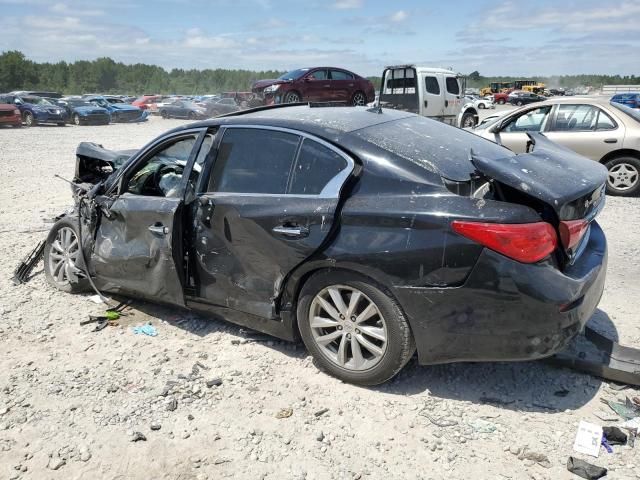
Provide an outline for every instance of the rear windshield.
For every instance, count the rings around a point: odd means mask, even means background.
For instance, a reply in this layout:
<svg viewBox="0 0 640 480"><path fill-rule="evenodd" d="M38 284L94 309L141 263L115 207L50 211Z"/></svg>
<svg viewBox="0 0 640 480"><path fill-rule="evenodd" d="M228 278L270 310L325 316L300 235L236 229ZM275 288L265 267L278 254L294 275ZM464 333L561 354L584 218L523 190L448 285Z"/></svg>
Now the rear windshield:
<svg viewBox="0 0 640 480"><path fill-rule="evenodd" d="M446 178L459 181L468 180L471 173L475 170L470 161L471 149L475 155L492 159L504 159L515 155L512 151L469 132L449 126L441 122L418 116L412 116L402 119L376 125L354 132L355 135L383 149L408 160L417 165Z"/></svg>
<svg viewBox="0 0 640 480"><path fill-rule="evenodd" d="M640 110L632 108L629 107L623 104L617 103L612 101L611 103L610 101L611 106L623 112L634 119L635 120L640 123Z"/></svg>

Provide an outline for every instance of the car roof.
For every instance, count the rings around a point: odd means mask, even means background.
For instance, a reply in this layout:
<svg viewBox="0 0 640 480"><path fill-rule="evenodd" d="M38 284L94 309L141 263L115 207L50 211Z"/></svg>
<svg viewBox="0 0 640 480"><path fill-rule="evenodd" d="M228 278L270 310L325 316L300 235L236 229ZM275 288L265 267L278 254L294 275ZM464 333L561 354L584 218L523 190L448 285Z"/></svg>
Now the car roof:
<svg viewBox="0 0 640 480"><path fill-rule="evenodd" d="M322 137L329 138L337 135L344 134L383 123L397 120L416 115L411 113L390 109L379 109L363 107L349 107L345 106L337 107L301 105L290 106L284 105L276 107L254 109L219 117L179 128L175 130L204 126L233 125L260 125L294 129Z"/></svg>

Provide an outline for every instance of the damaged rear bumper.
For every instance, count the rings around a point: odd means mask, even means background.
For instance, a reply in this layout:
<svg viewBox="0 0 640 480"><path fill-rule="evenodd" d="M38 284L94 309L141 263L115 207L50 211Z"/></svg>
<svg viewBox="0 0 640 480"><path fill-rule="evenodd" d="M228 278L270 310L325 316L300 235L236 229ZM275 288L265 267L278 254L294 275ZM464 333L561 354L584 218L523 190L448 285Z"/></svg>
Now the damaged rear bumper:
<svg viewBox="0 0 640 480"><path fill-rule="evenodd" d="M484 250L463 286L450 288L395 288L394 292L408 317L417 346L420 363L429 364L462 361L500 361L529 360L547 357L563 349L582 329L595 310L603 292L607 262L606 239L600 227L593 221L587 246L577 262L562 271L549 262L529 265L516 262L490 250Z"/></svg>

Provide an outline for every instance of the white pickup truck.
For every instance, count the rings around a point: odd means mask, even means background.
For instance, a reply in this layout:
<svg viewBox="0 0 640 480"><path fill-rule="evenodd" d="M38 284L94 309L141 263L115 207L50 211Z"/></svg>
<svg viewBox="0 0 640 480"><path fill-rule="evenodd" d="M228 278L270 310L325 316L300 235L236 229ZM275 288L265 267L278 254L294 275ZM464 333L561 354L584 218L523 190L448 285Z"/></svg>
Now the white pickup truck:
<svg viewBox="0 0 640 480"><path fill-rule="evenodd" d="M400 109L436 119L461 128L473 127L478 124L478 112L473 103L467 101L464 96L465 86L465 78L451 70L412 65L386 66L382 76L382 83L379 94L379 105L384 108Z"/></svg>

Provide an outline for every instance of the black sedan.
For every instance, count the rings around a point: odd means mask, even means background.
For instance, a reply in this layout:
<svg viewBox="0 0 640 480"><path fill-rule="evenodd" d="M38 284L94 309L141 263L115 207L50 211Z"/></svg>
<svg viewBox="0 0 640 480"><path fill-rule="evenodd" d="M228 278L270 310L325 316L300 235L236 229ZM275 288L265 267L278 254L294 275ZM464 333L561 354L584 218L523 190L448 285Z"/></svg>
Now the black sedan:
<svg viewBox="0 0 640 480"><path fill-rule="evenodd" d="M214 99L208 100L202 103L207 113L210 117L214 117L225 114L240 111L241 107L234 98L222 98L220 99Z"/></svg>
<svg viewBox="0 0 640 480"><path fill-rule="evenodd" d="M526 360L546 357L560 350L578 333L595 310L603 290L607 259L605 235L594 219L603 205L606 168L532 134L532 152L519 154L462 130L406 112L352 107L281 106L263 108L177 128L157 138L136 153L107 151L94 144L79 144L77 155L75 213L65 216L51 228L45 250L45 271L49 283L66 292L87 290L90 279L96 289L178 305L209 314L220 314L230 321L292 341L300 336L320 367L344 381L368 385L382 383L395 375L417 351L420 364L460 361Z"/></svg>
<svg viewBox="0 0 640 480"><path fill-rule="evenodd" d="M528 104L542 101L546 100L546 97L532 93L528 92L514 92L508 96L508 102L513 105L520 106Z"/></svg>
<svg viewBox="0 0 640 480"><path fill-rule="evenodd" d="M159 114L164 118L183 118L195 120L196 119L204 119L209 117L206 111L206 109L190 101L177 100L169 104L162 106L159 110Z"/></svg>

